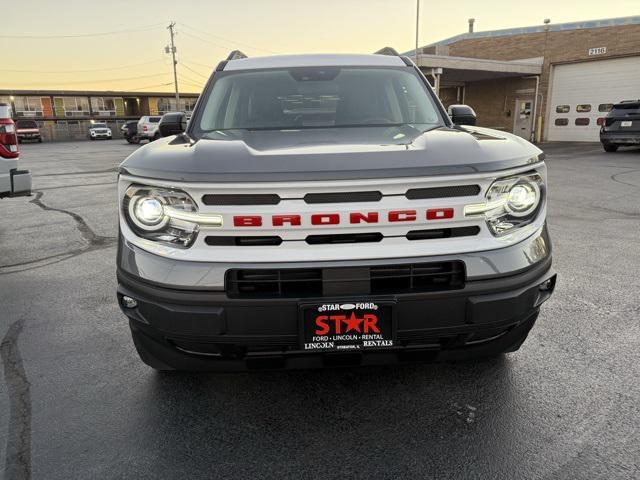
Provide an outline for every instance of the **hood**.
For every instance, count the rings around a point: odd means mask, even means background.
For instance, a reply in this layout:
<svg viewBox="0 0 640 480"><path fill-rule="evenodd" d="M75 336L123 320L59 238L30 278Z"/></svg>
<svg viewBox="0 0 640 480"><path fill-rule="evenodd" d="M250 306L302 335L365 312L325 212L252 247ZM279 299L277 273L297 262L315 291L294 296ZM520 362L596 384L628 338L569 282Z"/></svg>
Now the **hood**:
<svg viewBox="0 0 640 480"><path fill-rule="evenodd" d="M191 182L229 182L335 180L427 176L497 171L538 162L544 158L541 150L519 137L506 133L478 127L437 128L425 131L404 124L396 127L328 128L276 131L257 131L237 130L211 133L208 137L194 141L183 135L163 138L138 149L121 164L121 172L149 178Z"/></svg>

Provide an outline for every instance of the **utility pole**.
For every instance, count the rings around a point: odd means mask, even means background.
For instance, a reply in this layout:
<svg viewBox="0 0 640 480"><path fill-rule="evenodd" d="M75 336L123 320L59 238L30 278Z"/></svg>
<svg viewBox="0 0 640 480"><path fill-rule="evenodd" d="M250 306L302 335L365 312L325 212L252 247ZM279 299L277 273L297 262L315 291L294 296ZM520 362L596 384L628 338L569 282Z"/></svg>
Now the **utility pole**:
<svg viewBox="0 0 640 480"><path fill-rule="evenodd" d="M174 41L174 32L175 22L171 22L168 28L170 32L170 37L171 43L170 47L166 47L165 50L167 53L171 52L173 65L174 83L175 89L176 107L179 111L179 96L176 65L177 67L176 54L176 49Z"/></svg>
<svg viewBox="0 0 640 480"><path fill-rule="evenodd" d="M420 0L416 0L416 19L415 40L415 62L417 66L418 64L418 58L419 36L419 32L420 10Z"/></svg>

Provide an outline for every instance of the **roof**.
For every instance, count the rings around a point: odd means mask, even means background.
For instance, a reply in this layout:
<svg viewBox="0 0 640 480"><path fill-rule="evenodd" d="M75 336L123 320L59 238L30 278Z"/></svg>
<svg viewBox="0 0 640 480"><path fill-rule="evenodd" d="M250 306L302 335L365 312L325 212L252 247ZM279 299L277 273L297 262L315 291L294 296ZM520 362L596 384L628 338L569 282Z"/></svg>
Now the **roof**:
<svg viewBox="0 0 640 480"><path fill-rule="evenodd" d="M307 54L303 55L288 55L266 56L239 59L229 61L224 68L225 71L270 68L306 67L317 66L405 66L404 61L398 56L367 54Z"/></svg>
<svg viewBox="0 0 640 480"><path fill-rule="evenodd" d="M545 32L547 28L551 32L568 31L582 29L588 29L629 25L640 25L640 16L623 17L563 23L504 29L460 34L422 47L426 48L438 45L449 45L462 40L493 37L497 37L518 35ZM415 55L414 50L405 53L405 55Z"/></svg>

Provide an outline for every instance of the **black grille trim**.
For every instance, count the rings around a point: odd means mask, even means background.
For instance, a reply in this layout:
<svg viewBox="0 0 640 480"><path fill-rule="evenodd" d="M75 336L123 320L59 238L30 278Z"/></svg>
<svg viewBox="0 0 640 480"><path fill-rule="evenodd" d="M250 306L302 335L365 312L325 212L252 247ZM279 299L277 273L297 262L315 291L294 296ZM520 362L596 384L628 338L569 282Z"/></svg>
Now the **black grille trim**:
<svg viewBox="0 0 640 480"><path fill-rule="evenodd" d="M476 226L469 226L465 227L461 227L437 229L415 230L408 232L406 236L408 240L414 241L415 240L425 240L447 238L469 236L474 236L480 233L480 227Z"/></svg>
<svg viewBox="0 0 640 480"><path fill-rule="evenodd" d="M408 190L405 195L409 200L447 198L458 197L475 196L479 194L481 190L480 185L460 185L456 186L436 187L412 189Z"/></svg>
<svg viewBox="0 0 640 480"><path fill-rule="evenodd" d="M354 268L345 267L285 269L231 269L226 274L226 287L227 295L232 298L273 298L290 297L299 298L344 295L392 294L445 291L463 288L465 283L465 270L463 261L448 261L427 263L366 266Z"/></svg>
<svg viewBox="0 0 640 480"><path fill-rule="evenodd" d="M371 232L367 233L347 234L335 234L313 235L306 236L306 243L311 245L326 244L362 243L370 242L371 243L376 243L382 241L384 237L382 233L378 232Z"/></svg>
<svg viewBox="0 0 640 480"><path fill-rule="evenodd" d="M382 200L383 194L378 191L365 191L363 192L346 192L324 193L314 193L306 194L303 199L308 204L337 203L362 202L376 202Z"/></svg>
<svg viewBox="0 0 640 480"><path fill-rule="evenodd" d="M280 203L281 199L279 195L275 194L207 194L202 197L203 204L208 205L227 205L231 206L236 205L276 205Z"/></svg>
<svg viewBox="0 0 640 480"><path fill-rule="evenodd" d="M205 243L210 246L279 246L283 241L281 237L277 236L207 236L205 239Z"/></svg>

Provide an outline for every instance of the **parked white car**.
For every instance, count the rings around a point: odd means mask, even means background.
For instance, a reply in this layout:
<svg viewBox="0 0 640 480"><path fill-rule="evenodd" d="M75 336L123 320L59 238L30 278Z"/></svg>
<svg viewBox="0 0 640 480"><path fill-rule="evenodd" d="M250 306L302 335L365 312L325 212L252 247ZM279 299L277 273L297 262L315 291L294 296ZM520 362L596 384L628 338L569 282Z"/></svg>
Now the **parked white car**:
<svg viewBox="0 0 640 480"><path fill-rule="evenodd" d="M160 121L162 117L160 116L142 116L138 122L137 128L138 136L142 140L146 139L152 141L161 137L160 133L158 129Z"/></svg>
<svg viewBox="0 0 640 480"><path fill-rule="evenodd" d="M112 130L108 127L106 123L92 123L89 129L89 136L90 140L103 139L108 139L108 140L112 139Z"/></svg>
<svg viewBox="0 0 640 480"><path fill-rule="evenodd" d="M18 165L19 151L16 127L11 117L11 108L6 104L0 102L0 197L26 195L30 195L31 191L32 179L30 172L26 170L19 170Z"/></svg>

